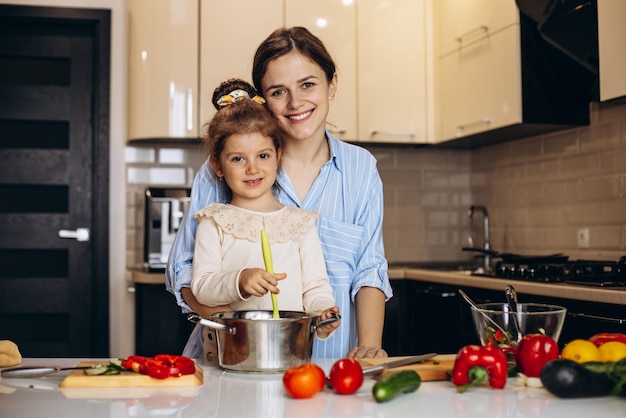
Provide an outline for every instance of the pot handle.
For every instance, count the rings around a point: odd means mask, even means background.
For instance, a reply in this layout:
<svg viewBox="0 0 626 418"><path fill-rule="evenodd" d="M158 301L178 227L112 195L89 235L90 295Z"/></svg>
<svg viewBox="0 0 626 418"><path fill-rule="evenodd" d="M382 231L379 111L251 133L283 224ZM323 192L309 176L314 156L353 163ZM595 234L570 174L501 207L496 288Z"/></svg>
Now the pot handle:
<svg viewBox="0 0 626 418"><path fill-rule="evenodd" d="M333 316L329 318L312 325L312 332L314 332L317 328L336 321L341 319L341 316L338 314L333 314Z"/></svg>
<svg viewBox="0 0 626 418"><path fill-rule="evenodd" d="M205 326L218 330L225 330L231 334L235 334L237 328L233 326L228 326L224 324L217 322L205 319L196 314L188 314L187 320L194 323L198 323Z"/></svg>

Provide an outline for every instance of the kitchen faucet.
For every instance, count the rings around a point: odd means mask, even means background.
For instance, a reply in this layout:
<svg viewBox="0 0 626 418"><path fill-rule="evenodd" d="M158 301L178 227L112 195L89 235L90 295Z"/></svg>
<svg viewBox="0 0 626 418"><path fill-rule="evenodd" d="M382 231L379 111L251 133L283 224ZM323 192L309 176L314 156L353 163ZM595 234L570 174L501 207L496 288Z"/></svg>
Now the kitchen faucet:
<svg viewBox="0 0 626 418"><path fill-rule="evenodd" d="M470 226L473 222L473 217L474 211L481 211L483 214L483 229L484 227L483 236L484 241L483 248L485 250L483 259L484 261L484 273L488 273L491 272L491 248L489 240L489 219L488 212L486 207L482 205L472 205L469 210L468 215Z"/></svg>

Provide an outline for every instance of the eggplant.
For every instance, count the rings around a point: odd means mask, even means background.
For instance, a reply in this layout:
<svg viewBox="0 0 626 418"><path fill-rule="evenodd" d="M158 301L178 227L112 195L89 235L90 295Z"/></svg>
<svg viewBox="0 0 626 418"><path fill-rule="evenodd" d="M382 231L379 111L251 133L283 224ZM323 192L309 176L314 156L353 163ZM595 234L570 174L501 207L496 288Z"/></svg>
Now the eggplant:
<svg viewBox="0 0 626 418"><path fill-rule="evenodd" d="M541 370L541 381L546 390L560 398L578 398L610 396L613 388L613 382L606 371L592 369L568 359L557 359L548 362Z"/></svg>

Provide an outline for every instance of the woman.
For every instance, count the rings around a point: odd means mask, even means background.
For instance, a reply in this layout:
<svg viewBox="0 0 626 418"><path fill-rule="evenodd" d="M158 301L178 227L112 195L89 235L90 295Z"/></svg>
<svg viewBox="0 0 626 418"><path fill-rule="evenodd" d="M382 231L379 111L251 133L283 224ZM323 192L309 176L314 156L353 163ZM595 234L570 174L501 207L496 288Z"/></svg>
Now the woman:
<svg viewBox="0 0 626 418"><path fill-rule="evenodd" d="M342 324L332 337L324 341L315 341L313 357L341 358L387 357L387 353L382 348L382 333L384 321L384 303L391 295L382 237L383 202L382 185L373 156L365 149L339 141L324 130L330 102L334 97L338 81L334 63L321 41L303 27L275 30L258 48L253 62L253 80L256 88L265 99L268 107L287 133L282 159L282 169L277 178L279 189L278 200L284 205L295 206L321 213L317 226L330 280L342 317ZM210 203L227 201L227 195L217 186L218 179L206 161L197 174L192 189L190 206L182 222L170 254L166 276L166 288L174 294L184 311L192 310L203 316L226 309L222 307L209 308L198 303L190 290L193 252L196 226L191 214ZM194 331L184 353L196 357L202 349L198 333Z"/></svg>

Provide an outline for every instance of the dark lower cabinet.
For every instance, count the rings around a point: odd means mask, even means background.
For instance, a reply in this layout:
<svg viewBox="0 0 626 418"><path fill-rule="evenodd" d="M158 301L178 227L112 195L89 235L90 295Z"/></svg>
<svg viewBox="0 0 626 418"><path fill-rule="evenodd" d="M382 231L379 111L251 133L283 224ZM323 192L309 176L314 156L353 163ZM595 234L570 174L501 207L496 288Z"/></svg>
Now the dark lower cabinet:
<svg viewBox="0 0 626 418"><path fill-rule="evenodd" d="M429 352L446 353L456 353L463 345L480 343L476 334L469 306L458 293L459 286L451 286L406 279L391 280L394 296L386 305L385 324L383 335L383 346L390 356L411 355ZM518 294L519 301L560 305L566 307L568 312L559 341L561 349L568 341L579 338L586 339L598 332L617 332L626 333L626 306L620 305L532 295ZM463 286L462 288L475 303L505 302L504 289L507 283L502 281L502 291Z"/></svg>
<svg viewBox="0 0 626 418"><path fill-rule="evenodd" d="M185 319L187 315L183 315L175 300L173 295L166 291L164 284L135 284L136 322L136 355L153 356L157 354L181 354L194 325Z"/></svg>
<svg viewBox="0 0 626 418"><path fill-rule="evenodd" d="M605 332L615 332L626 333L626 306L622 305L594 302L534 295L517 294L520 302L544 303L562 306L568 310L561 335L558 342L561 349L567 342L577 339L587 339L596 333ZM504 288L507 284L503 284L503 292L476 288L463 288L476 303L499 302L505 302ZM463 329L469 330L473 325L469 306L466 307L466 314L463 318Z"/></svg>
<svg viewBox="0 0 626 418"><path fill-rule="evenodd" d="M394 297L387 303L383 336L383 347L390 356L422 354L427 352L446 353L456 352L460 347L461 325L459 321L460 312L459 297L456 289L448 286L404 279L391 281Z"/></svg>

